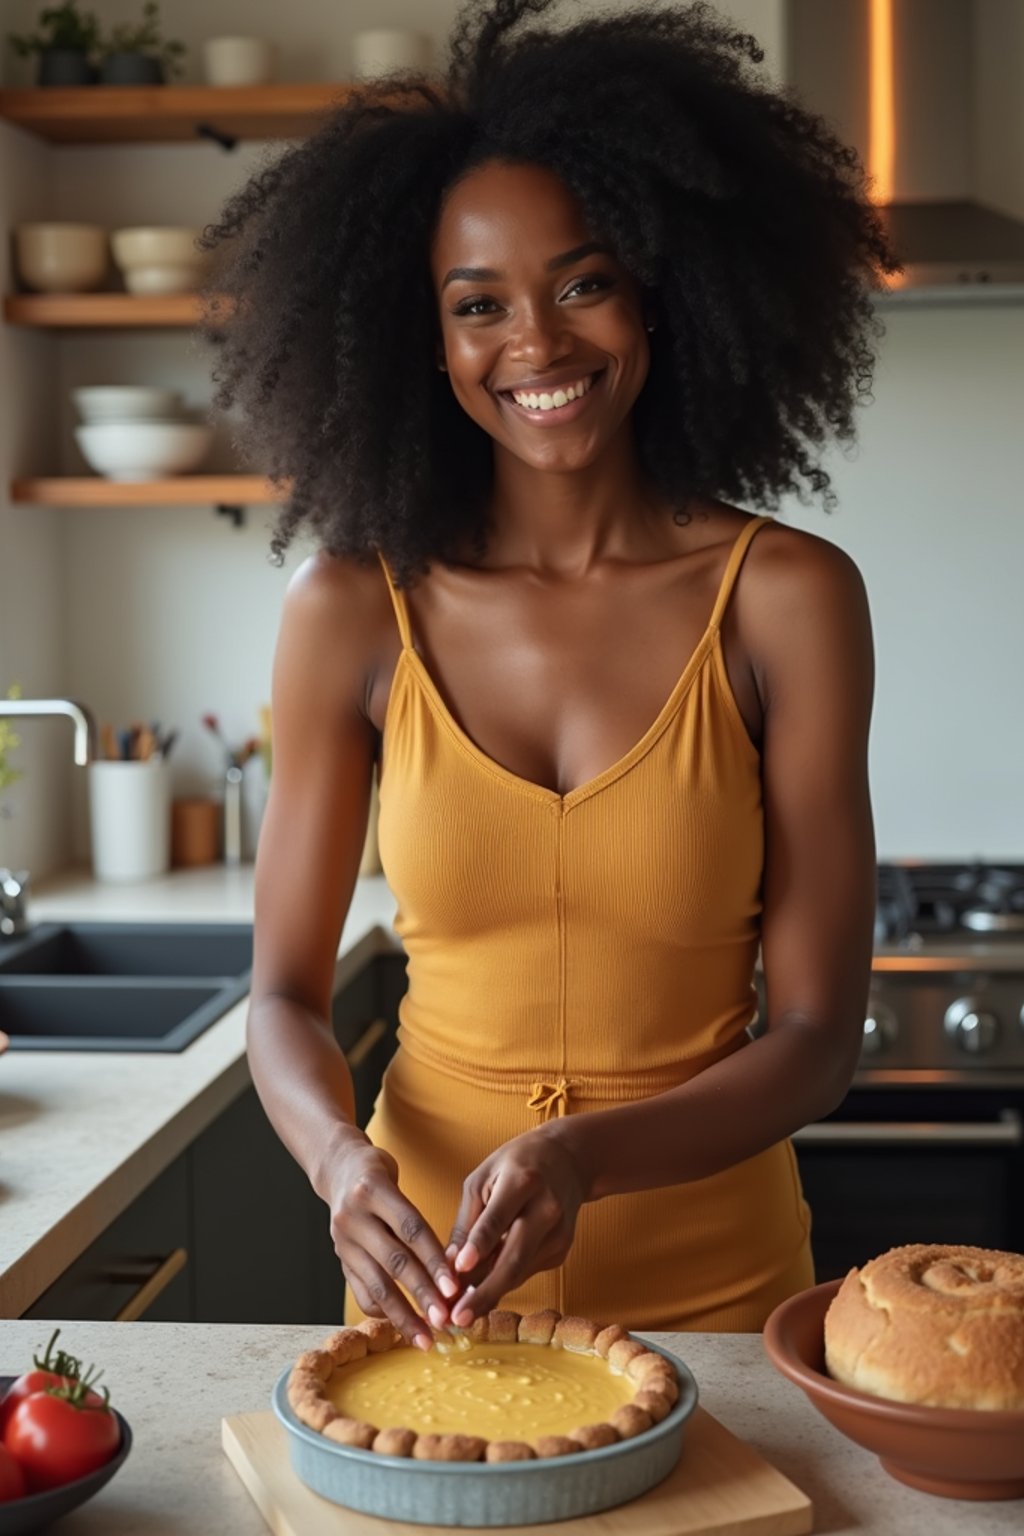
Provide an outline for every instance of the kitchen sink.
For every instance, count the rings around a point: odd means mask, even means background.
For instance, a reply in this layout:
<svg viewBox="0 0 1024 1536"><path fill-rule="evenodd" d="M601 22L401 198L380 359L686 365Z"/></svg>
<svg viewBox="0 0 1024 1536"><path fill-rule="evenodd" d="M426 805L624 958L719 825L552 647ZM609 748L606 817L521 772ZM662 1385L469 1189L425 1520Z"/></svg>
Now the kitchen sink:
<svg viewBox="0 0 1024 1536"><path fill-rule="evenodd" d="M179 1052L249 992L252 959L252 924L126 923L83 923L43 924L24 937L0 944L0 1026L10 1037L11 1049Z"/></svg>

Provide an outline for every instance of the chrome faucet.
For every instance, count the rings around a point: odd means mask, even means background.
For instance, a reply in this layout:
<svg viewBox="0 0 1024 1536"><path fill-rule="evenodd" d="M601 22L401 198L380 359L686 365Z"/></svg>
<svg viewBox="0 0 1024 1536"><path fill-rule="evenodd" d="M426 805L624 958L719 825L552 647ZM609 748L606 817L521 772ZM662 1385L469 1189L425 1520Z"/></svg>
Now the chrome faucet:
<svg viewBox="0 0 1024 1536"><path fill-rule="evenodd" d="M19 699L0 699L0 718L15 717L69 717L74 723L74 760L77 765L84 766L95 758L97 734L94 718L85 706L68 699ZM29 886L29 871L14 871L0 866L0 938L17 936L28 931L29 925L26 905Z"/></svg>

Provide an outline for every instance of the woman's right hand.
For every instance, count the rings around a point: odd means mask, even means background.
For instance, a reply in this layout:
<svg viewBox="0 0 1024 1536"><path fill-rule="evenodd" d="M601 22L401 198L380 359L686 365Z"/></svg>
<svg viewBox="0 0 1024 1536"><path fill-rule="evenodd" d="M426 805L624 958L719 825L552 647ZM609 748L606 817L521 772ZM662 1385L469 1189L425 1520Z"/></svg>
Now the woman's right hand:
<svg viewBox="0 0 1024 1536"><path fill-rule="evenodd" d="M453 1275L440 1242L424 1218L398 1189L398 1165L393 1155L366 1142L347 1149L338 1160L329 1193L332 1239L346 1279L360 1308L367 1316L388 1318L408 1342L426 1350L433 1346L429 1325L443 1329L450 1321L450 1304L463 1288L461 1278ZM419 1302L423 1316L417 1315L398 1282Z"/></svg>

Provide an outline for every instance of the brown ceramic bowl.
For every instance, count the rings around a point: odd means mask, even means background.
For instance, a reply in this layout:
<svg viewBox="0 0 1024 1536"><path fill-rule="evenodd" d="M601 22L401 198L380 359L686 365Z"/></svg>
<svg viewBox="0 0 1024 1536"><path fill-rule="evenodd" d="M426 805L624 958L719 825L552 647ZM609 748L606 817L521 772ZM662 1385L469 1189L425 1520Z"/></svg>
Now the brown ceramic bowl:
<svg viewBox="0 0 1024 1536"><path fill-rule="evenodd" d="M951 1498L981 1500L1024 1498L1024 1412L946 1409L892 1401L845 1386L827 1375L824 1360L824 1317L842 1281L836 1280L805 1290L779 1305L766 1321L763 1344L774 1366L804 1391L814 1406L830 1423L857 1444L877 1454L884 1469L896 1479L922 1491Z"/></svg>

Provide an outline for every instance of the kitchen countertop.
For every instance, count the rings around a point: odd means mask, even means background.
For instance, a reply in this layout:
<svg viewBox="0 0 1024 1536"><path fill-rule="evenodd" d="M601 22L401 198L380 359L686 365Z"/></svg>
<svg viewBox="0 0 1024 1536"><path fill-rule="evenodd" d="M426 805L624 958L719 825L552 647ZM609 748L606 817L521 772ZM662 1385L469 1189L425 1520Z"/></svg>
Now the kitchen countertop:
<svg viewBox="0 0 1024 1536"><path fill-rule="evenodd" d="M250 1081L245 1053L245 998L180 1053L10 1051L0 1059L0 1318L19 1316L141 1191L232 1102ZM253 913L253 866L178 871L153 881L129 885L98 884L86 873L72 873L43 883L30 899L31 923L66 919L108 921L249 921ZM397 907L382 876L359 878L339 945L337 984L342 986L376 955L399 947L392 925Z"/></svg>
<svg viewBox="0 0 1024 1536"><path fill-rule="evenodd" d="M303 1349L318 1344L325 1330L316 1327L74 1322L65 1325L61 1341L74 1354L103 1366L113 1402L132 1426L134 1441L128 1460L109 1485L90 1502L60 1522L61 1536L173 1536L177 1533L217 1532L219 1536L263 1536L268 1528L220 1448L220 1419L230 1413L268 1410L271 1388L281 1370ZM772 1369L757 1334L653 1334L645 1335L685 1360L698 1381L703 1406L792 1480L814 1501L816 1534L832 1536L1008 1536L1021 1530L1021 1502L980 1503L947 1500L914 1491L889 1478L873 1455L852 1444L820 1417L799 1390ZM20 1371L44 1339L45 1326L37 1321L0 1322L0 1374ZM566 1522L566 1535L585 1523ZM339 1532L344 1530L344 1513L339 1509Z"/></svg>

